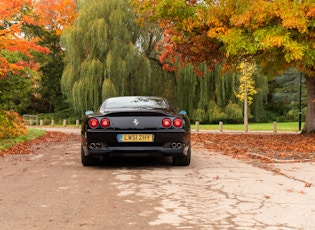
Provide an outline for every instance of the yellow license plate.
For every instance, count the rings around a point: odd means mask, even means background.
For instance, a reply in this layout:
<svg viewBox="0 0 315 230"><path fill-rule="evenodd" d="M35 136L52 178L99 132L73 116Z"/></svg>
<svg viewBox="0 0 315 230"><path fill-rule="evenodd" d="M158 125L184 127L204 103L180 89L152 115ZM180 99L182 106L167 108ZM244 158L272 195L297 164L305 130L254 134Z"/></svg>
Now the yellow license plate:
<svg viewBox="0 0 315 230"><path fill-rule="evenodd" d="M118 134L117 139L118 137L118 142L153 142L153 134Z"/></svg>

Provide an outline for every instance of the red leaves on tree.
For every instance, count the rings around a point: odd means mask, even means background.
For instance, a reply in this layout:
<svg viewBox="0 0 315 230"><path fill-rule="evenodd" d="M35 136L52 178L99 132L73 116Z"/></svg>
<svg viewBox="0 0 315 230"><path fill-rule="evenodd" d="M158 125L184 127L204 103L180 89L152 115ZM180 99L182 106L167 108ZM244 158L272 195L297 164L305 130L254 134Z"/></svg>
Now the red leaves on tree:
<svg viewBox="0 0 315 230"><path fill-rule="evenodd" d="M177 68L186 64L193 64L196 75L202 76L204 73L197 68L198 64L204 62L205 60L209 60L208 66L210 70L223 59L223 55L219 50L220 44L208 39L207 35L205 31L191 35L189 39L185 39L179 34L177 34L176 30L166 29L163 35L163 40L158 44L157 49L161 53L160 57L160 61L163 65L163 69L167 70L172 72L177 70ZM180 66L177 65L180 63Z"/></svg>

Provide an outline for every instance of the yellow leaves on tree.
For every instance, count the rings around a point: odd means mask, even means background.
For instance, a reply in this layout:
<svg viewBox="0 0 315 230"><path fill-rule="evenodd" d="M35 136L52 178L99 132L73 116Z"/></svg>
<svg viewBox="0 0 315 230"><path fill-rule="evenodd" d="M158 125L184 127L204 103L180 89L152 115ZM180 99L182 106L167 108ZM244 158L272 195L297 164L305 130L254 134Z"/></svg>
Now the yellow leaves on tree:
<svg viewBox="0 0 315 230"><path fill-rule="evenodd" d="M246 98L244 97L247 97L247 100L249 105L252 104L253 100L253 97L251 97L257 93L257 91L255 88L255 83L253 77L253 75L256 69L256 65L254 63L248 62L241 62L238 67L240 71L241 75L240 76L240 84L238 92L235 92L235 96L241 100L243 103Z"/></svg>
<svg viewBox="0 0 315 230"><path fill-rule="evenodd" d="M235 96L241 100L244 104L244 131L248 133L248 107L252 102L253 100L252 95L256 94L257 92L255 88L255 83L253 79L253 75L256 69L256 66L254 62L248 62L244 61L239 64L239 68L241 73L240 78L240 84L238 92L235 92Z"/></svg>

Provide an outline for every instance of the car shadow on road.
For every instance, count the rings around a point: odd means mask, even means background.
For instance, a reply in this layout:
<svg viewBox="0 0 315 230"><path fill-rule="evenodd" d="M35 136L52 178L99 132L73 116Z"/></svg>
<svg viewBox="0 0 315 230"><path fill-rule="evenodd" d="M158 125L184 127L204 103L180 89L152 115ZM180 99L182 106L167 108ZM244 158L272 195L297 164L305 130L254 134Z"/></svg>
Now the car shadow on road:
<svg viewBox="0 0 315 230"><path fill-rule="evenodd" d="M96 167L101 168L135 168L152 167L156 168L163 167L168 167L173 166L172 158L170 157L108 157L110 158L101 159Z"/></svg>

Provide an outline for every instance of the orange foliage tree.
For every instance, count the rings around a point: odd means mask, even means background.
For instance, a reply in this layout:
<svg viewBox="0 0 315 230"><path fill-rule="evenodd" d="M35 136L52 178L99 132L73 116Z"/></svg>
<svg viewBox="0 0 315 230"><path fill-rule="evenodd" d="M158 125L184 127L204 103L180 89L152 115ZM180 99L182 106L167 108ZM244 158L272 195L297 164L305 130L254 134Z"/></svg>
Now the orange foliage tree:
<svg viewBox="0 0 315 230"><path fill-rule="evenodd" d="M48 42L43 42L42 34L53 34L59 37L62 30L73 22L76 15L76 0L2 0L0 3L0 80L12 75L21 76L31 76L43 63L37 63L38 57L37 53L41 53L47 56L50 51L49 47L53 46ZM1 119L1 126L5 127L0 132L0 136L6 138L22 134L23 128L22 122L17 122L22 126L17 128L15 121L12 117L17 116L15 112L0 111ZM52 48L61 50L60 46ZM44 58L44 61L47 62L48 58ZM16 130L16 133L8 132ZM21 133L17 131L22 130Z"/></svg>
<svg viewBox="0 0 315 230"><path fill-rule="evenodd" d="M46 30L51 31L55 31L57 36L59 36L64 29L68 26L72 25L77 15L76 4L77 4L77 0L39 0L34 3L36 10L41 14L40 23L45 26Z"/></svg>
<svg viewBox="0 0 315 230"><path fill-rule="evenodd" d="M62 30L67 26L72 24L76 15L76 0L43 0L39 1L27 0L2 0L0 3L0 50L6 50L10 52L19 52L25 55L24 60L15 60L13 61L8 58L0 51L0 79L6 77L8 73L17 74L25 68L35 69L39 67L34 62L33 52L49 53L49 49L45 47L38 45L40 38L29 34L24 31L27 26L36 26L41 27L48 31L54 31L59 36Z"/></svg>
<svg viewBox="0 0 315 230"><path fill-rule="evenodd" d="M271 1L267 0L240 0L236 1L228 0L205 1L187 0L133 0L134 6L139 15L139 23L145 23L149 22L158 24L165 30L164 43L164 54L162 58L171 62L178 61L195 64L205 61L210 67L219 62L225 67L246 59L254 59L268 70L270 74L276 74L284 71L289 67L295 67L305 72L308 91L308 104L306 120L303 133L315 133L315 127L315 5L313 0L307 0L303 1L295 0L290 1L284 0Z"/></svg>
<svg viewBox="0 0 315 230"><path fill-rule="evenodd" d="M46 53L50 51L48 49L37 44L39 37L29 37L27 34L23 33L23 28L28 25L38 25L39 14L35 11L33 7L32 0L2 0L0 3L0 72L0 79L6 77L8 73L18 74L22 70L27 67L33 69L38 67L33 61L32 51ZM23 60L20 59L16 60L11 60L4 55L3 50L6 50L10 52L19 52L25 55Z"/></svg>

